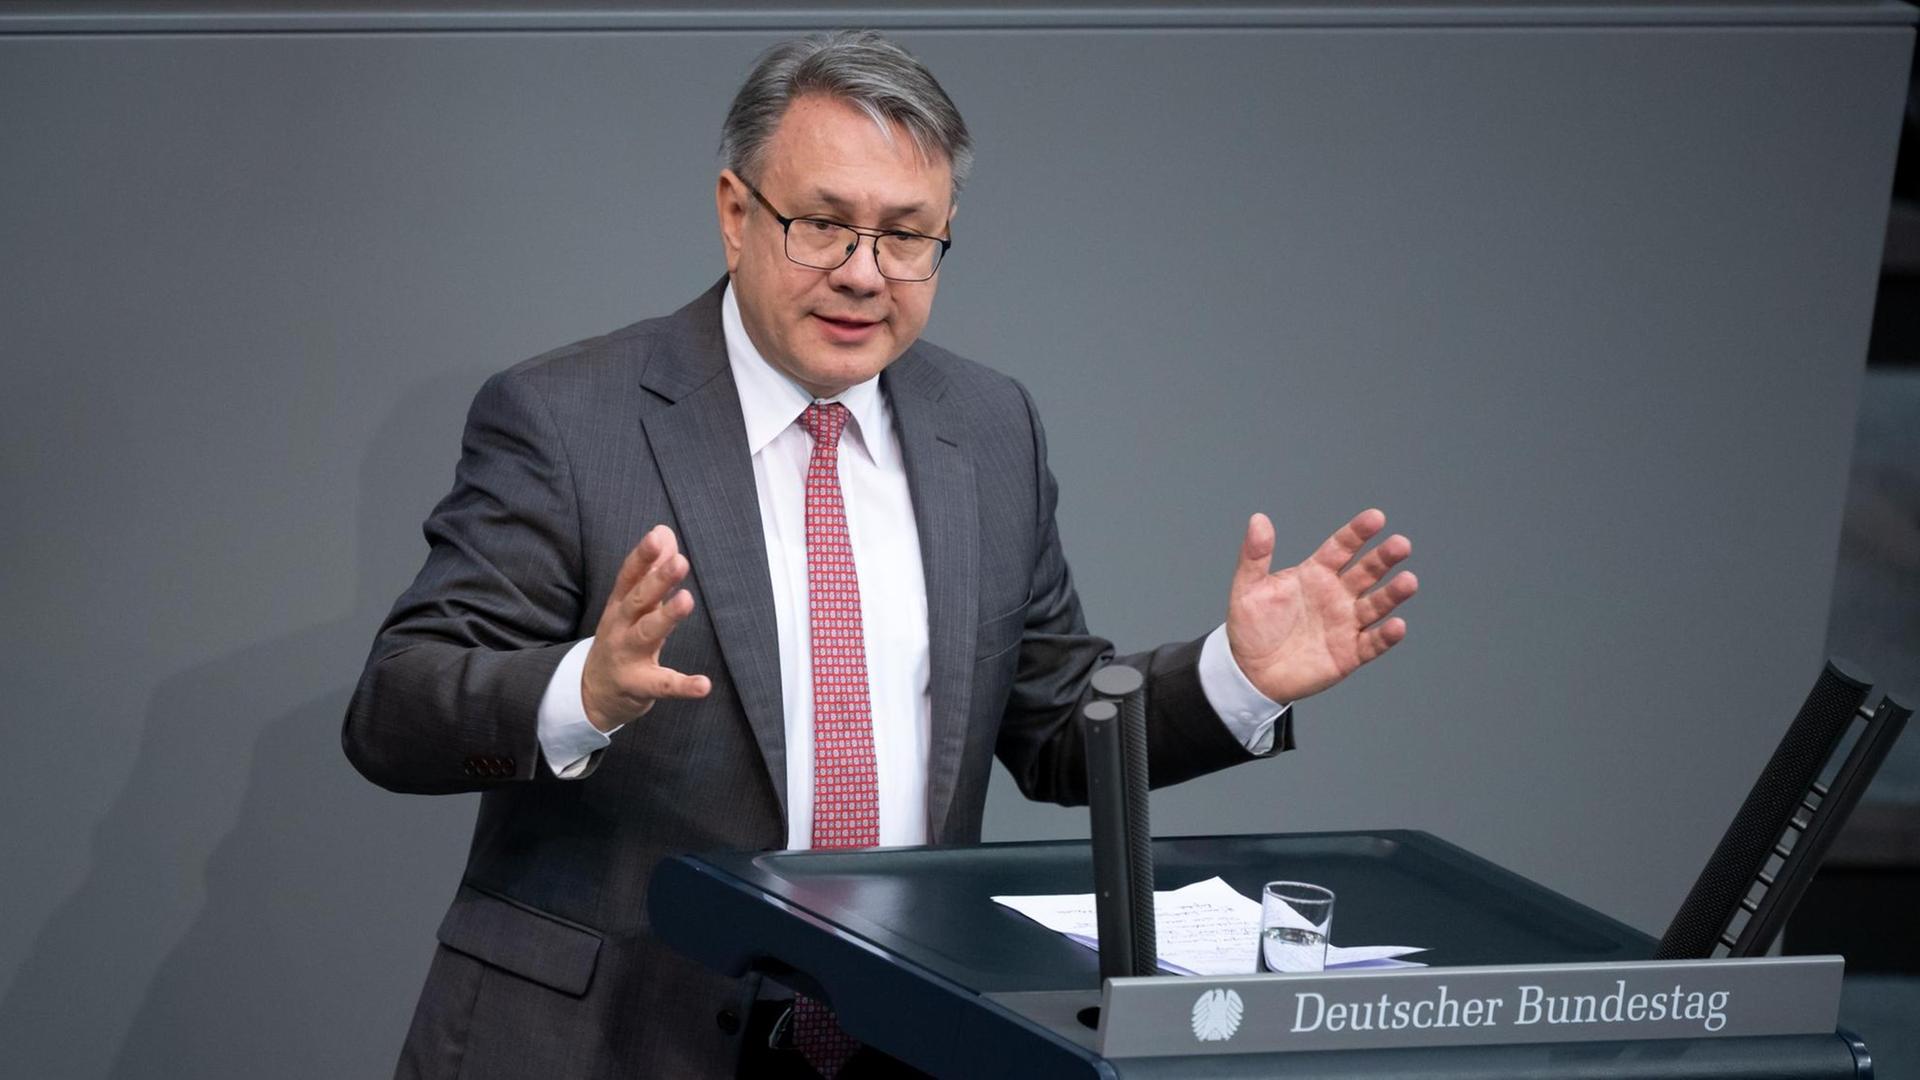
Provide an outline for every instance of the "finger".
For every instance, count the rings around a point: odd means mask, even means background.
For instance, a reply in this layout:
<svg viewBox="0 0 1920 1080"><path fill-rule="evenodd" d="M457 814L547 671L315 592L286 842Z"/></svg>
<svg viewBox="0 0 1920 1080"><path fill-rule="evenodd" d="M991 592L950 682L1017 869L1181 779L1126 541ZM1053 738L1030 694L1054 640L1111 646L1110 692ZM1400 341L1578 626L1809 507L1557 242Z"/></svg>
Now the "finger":
<svg viewBox="0 0 1920 1080"><path fill-rule="evenodd" d="M691 567L683 554L663 553L653 566L621 600L620 617L625 625L633 625L683 581Z"/></svg>
<svg viewBox="0 0 1920 1080"><path fill-rule="evenodd" d="M1414 595L1418 587L1417 579L1412 572L1404 572L1391 577L1377 589L1361 597L1356 603L1356 613L1359 626L1368 626L1387 616L1402 603Z"/></svg>
<svg viewBox="0 0 1920 1080"><path fill-rule="evenodd" d="M655 700L666 699L696 699L705 697L711 690L711 681L706 675L688 675L667 667L654 667L642 680L641 692L647 697Z"/></svg>
<svg viewBox="0 0 1920 1080"><path fill-rule="evenodd" d="M671 633L693 610L694 602L690 592L684 589L674 593L642 616L634 626L645 648L656 651Z"/></svg>
<svg viewBox="0 0 1920 1080"><path fill-rule="evenodd" d="M1262 581L1270 572L1275 536L1273 525L1265 513L1255 513L1249 519L1233 581L1233 589L1237 591Z"/></svg>
<svg viewBox="0 0 1920 1080"><path fill-rule="evenodd" d="M657 549L656 535L663 526L656 526L646 533L625 556L616 577L615 583L609 595L608 612L612 611L652 565Z"/></svg>
<svg viewBox="0 0 1920 1080"><path fill-rule="evenodd" d="M1365 631L1360 635L1358 652L1361 664L1370 662L1406 638L1407 626L1403 619L1396 617L1387 620Z"/></svg>
<svg viewBox="0 0 1920 1080"><path fill-rule="evenodd" d="M1374 535L1384 528L1386 521L1385 513L1377 509L1368 509L1357 515L1328 538L1313 554L1312 561L1337 572L1343 569Z"/></svg>
<svg viewBox="0 0 1920 1080"><path fill-rule="evenodd" d="M1376 584L1395 566L1408 557L1412 551L1412 543L1406 536L1396 534L1389 537L1357 560L1342 575L1349 589L1357 593L1362 592Z"/></svg>

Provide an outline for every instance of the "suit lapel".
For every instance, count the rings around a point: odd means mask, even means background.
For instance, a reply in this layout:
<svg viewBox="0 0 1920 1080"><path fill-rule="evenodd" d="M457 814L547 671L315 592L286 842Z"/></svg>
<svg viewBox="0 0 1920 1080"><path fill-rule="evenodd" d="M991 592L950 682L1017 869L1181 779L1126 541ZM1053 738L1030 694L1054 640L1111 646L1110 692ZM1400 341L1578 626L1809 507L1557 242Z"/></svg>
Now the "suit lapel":
<svg viewBox="0 0 1920 1080"><path fill-rule="evenodd" d="M725 280L674 316L671 330L642 375L643 386L672 404L648 413L642 422L681 532L682 548L693 568L696 596L708 616L784 813L787 807L785 744L776 620L756 488L738 393L728 367L719 311Z"/></svg>
<svg viewBox="0 0 1920 1080"><path fill-rule="evenodd" d="M944 398L947 378L912 348L885 370L881 380L888 393L903 451L924 566L929 619L931 723L927 801L930 841L942 836L962 761L969 712L978 597L978 526L973 462L957 418Z"/></svg>

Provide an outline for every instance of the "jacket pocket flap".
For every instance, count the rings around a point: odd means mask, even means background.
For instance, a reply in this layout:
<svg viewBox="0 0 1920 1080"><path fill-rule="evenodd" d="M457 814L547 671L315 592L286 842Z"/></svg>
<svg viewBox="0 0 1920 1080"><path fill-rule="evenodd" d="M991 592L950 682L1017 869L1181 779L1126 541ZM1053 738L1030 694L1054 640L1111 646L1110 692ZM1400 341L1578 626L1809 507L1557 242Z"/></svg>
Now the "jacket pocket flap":
<svg viewBox="0 0 1920 1080"><path fill-rule="evenodd" d="M600 934L500 896L463 885L439 928L438 940L446 946L574 997L583 995L590 983L602 942Z"/></svg>

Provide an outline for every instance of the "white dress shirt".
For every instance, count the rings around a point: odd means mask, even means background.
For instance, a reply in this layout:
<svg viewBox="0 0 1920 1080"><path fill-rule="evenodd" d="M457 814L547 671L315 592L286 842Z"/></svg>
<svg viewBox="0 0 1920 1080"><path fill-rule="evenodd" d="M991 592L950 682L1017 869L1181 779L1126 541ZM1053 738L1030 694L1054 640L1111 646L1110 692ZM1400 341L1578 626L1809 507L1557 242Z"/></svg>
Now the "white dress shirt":
<svg viewBox="0 0 1920 1080"><path fill-rule="evenodd" d="M905 466L890 407L876 377L833 397L850 411L837 460L859 587L877 770L881 846L910 845L927 842L926 790L931 719L930 657L924 572ZM740 398L754 474L776 613L785 727L788 848L810 848L813 801L813 705L803 489L813 443L798 418L815 398L762 358L745 330L731 284L723 296L722 318L729 363ZM611 742L587 720L579 687L590 637L575 644L555 671L538 710L538 739L549 768L562 779L583 775L588 756ZM1261 695L1234 663L1221 625L1204 642L1197 669L1204 694L1237 739L1253 753L1269 749L1283 706Z"/></svg>

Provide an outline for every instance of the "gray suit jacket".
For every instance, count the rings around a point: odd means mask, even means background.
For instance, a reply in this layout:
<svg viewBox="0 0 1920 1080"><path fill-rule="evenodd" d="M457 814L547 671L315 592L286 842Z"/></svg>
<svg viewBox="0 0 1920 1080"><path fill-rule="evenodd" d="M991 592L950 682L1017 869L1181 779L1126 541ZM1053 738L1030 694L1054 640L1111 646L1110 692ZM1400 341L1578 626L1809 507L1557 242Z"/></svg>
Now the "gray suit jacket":
<svg viewBox="0 0 1920 1080"><path fill-rule="evenodd" d="M355 767L395 792L483 793L471 851L402 1055L401 1075L483 1077L730 1076L754 981L721 978L686 961L651 937L644 909L649 872L663 855L691 850L780 848L786 839L784 718L771 586L741 410L726 358L716 287L680 311L534 358L488 380L472 403L453 489L427 519L428 560L381 629L347 714L342 741ZM997 753L1029 798L1082 802L1084 771L1073 719L1092 671L1112 658L1112 646L1088 634L1054 527L1055 488L1033 404L1018 383L930 344L917 343L882 374L902 443L925 565L931 654L930 841L943 845L977 843L992 759ZM624 555L640 535L661 521L674 527L691 564L696 608L665 646L666 664L713 678L703 701L664 702L616 736L584 780L559 780L545 767L536 740L536 708L564 651L593 630ZM1164 785L1250 758L1208 707L1195 674L1198 641L1127 658L1151 678L1152 781Z"/></svg>

